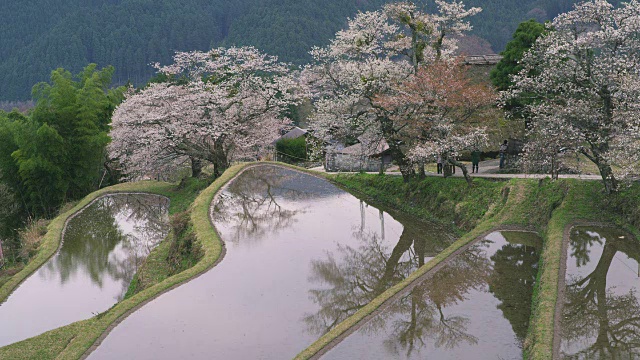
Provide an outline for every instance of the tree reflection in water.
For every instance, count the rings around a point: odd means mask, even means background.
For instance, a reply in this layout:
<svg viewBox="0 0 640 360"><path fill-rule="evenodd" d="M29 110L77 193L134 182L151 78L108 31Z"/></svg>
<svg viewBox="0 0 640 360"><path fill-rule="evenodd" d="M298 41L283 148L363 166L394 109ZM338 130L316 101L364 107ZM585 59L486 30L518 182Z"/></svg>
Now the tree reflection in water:
<svg viewBox="0 0 640 360"><path fill-rule="evenodd" d="M304 200L328 196L341 192L327 182L301 173L275 166L262 165L258 167L249 168L231 182L227 189L221 193L213 204L212 219L218 229L224 232L224 241L237 242L241 239L255 241L259 241L267 235L271 236L280 230L290 227L295 220L295 215L305 210L300 207Z"/></svg>
<svg viewBox="0 0 640 360"><path fill-rule="evenodd" d="M261 166L248 169L230 183L227 189L221 193L213 204L212 219L218 229L223 229L225 241L237 242L241 239L250 239L257 242L268 234L273 234L292 225L295 216L300 210L294 210L283 207L285 202L303 197L305 193L297 189L288 189L282 185L293 181L297 174L272 166Z"/></svg>
<svg viewBox="0 0 640 360"><path fill-rule="evenodd" d="M569 241L571 252L567 262L567 275L561 323L561 351L566 358L610 359L615 358L637 358L640 354L640 306L637 295L640 273L639 261L640 257L640 244L625 233L614 229L577 227L573 229Z"/></svg>
<svg viewBox="0 0 640 360"><path fill-rule="evenodd" d="M141 262L158 243L165 238L168 232L168 199L153 195L119 194L104 197L92 204L71 220L67 226L60 252L44 266L40 274L45 279L59 278L62 286L79 273L86 274L94 284L101 288L107 274L111 281L119 282L123 289L116 300L121 300Z"/></svg>
<svg viewBox="0 0 640 360"><path fill-rule="evenodd" d="M542 240L536 234L525 232L501 232L508 242L491 257L494 264L489 283L489 290L501 303L498 307L502 312L505 318L508 319L517 338L523 343L526 336L531 314L531 304L535 282L538 270L539 252L542 248Z"/></svg>
<svg viewBox="0 0 640 360"><path fill-rule="evenodd" d="M446 315L442 310L467 299L466 295L472 290L480 290L487 282L491 268L491 263L484 254L483 244L478 244L462 254L458 255L445 266L419 285L384 312L379 322L372 322L371 327L364 330L368 332L378 331L378 327L384 327L386 318L393 319L390 334L384 343L386 349L392 354L397 355L403 352L409 359L414 351L422 348L427 340L431 339L436 347L452 348L465 343L474 345L479 340L474 336L467 333L468 317L460 315Z"/></svg>
<svg viewBox="0 0 640 360"><path fill-rule="evenodd" d="M540 239L535 234L519 232L502 232L492 234L451 259L441 268L434 272L409 292L389 305L381 312L366 323L354 335L359 339L349 343L349 338L335 349L328 358L339 358L366 344L372 349L384 348L386 355L368 353L374 358L390 357L408 359L421 358L425 355L443 356L451 349L464 347L463 353L470 355L474 353L474 346L489 342L504 341L511 342L514 337L518 339L517 343L496 351L503 352L511 346L521 347L527 329L534 282L536 277L539 257ZM495 312L484 312L476 309L492 309L501 312L513 330L495 329L503 338L496 339L484 332L478 332L479 325L485 322L485 317L496 317ZM495 301L483 294L492 293L499 302L496 309ZM334 296L335 301L343 300L346 296ZM451 357L461 356L461 352L454 352ZM431 354L436 349L442 350Z"/></svg>
<svg viewBox="0 0 640 360"><path fill-rule="evenodd" d="M358 240L359 246L338 245L338 250L335 254L328 253L325 260L313 260L310 280L324 287L310 290L310 298L321 307L315 314L308 314L304 319L310 332L319 335L325 333L390 287L402 280L447 246L453 241L453 235L432 224L423 222L398 214L393 214L393 218L404 226L402 232L393 244L393 239L384 239L384 212L379 209L380 232L368 230L365 226L365 210L368 205L361 201L361 225L354 230L353 238Z"/></svg>

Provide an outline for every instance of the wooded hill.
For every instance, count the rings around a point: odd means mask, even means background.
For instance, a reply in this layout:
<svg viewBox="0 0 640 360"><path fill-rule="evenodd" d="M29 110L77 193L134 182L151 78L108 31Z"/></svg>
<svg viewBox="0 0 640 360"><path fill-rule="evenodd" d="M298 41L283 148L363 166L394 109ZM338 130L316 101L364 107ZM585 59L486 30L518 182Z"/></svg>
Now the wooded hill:
<svg viewBox="0 0 640 360"><path fill-rule="evenodd" d="M155 73L150 63L169 63L174 51L205 50L215 46L252 45L268 53L280 56L282 60L301 63L309 60L308 50L314 45L324 45L359 10L365 11L379 8L386 0L125 0L23 0L14 2L6 1L2 6L3 19L0 23L0 100L25 100L30 98L31 87L38 82L46 80L53 69L62 67L76 73L89 63L115 66L114 82L121 85L129 81L137 85L145 82ZM466 6L480 6L485 10L471 20L475 28L472 34L487 40L495 51L501 51L520 21L532 18L543 21L569 9L576 0L466 0ZM430 11L436 7L432 0L424 4Z"/></svg>

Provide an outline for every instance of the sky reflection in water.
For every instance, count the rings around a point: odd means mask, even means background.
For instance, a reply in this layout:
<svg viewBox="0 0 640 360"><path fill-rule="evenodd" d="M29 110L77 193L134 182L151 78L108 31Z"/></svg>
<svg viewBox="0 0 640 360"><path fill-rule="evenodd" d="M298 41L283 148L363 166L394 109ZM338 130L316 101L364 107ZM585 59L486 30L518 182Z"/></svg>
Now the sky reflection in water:
<svg viewBox="0 0 640 360"><path fill-rule="evenodd" d="M169 357L199 359L214 357L224 359L291 359L321 335L446 247L453 241L453 236L433 225L382 211L363 202L322 179L279 167L263 165L247 170L232 182L212 206L214 223L227 247L225 258L207 273L151 302L122 322L91 355L90 359L129 358L165 358Z"/></svg>
<svg viewBox="0 0 640 360"><path fill-rule="evenodd" d="M640 304L638 300L638 291L640 287L640 244L625 232L614 228L594 227L575 227L571 232L568 249L565 291L564 296L560 334L560 353L562 358L573 359L635 359L640 357Z"/></svg>
<svg viewBox="0 0 640 360"><path fill-rule="evenodd" d="M541 240L536 234L520 232L495 232L451 260L447 264L372 319L323 356L322 359L421 359L425 358L442 359L522 359L522 343L526 334L530 313L531 298L537 271Z"/></svg>
<svg viewBox="0 0 640 360"><path fill-rule="evenodd" d="M168 234L168 199L153 195L112 195L100 199L85 209L68 223L60 251L24 282L0 307L0 347L73 322L91 317L110 308L114 304L122 299L138 266L154 246Z"/></svg>

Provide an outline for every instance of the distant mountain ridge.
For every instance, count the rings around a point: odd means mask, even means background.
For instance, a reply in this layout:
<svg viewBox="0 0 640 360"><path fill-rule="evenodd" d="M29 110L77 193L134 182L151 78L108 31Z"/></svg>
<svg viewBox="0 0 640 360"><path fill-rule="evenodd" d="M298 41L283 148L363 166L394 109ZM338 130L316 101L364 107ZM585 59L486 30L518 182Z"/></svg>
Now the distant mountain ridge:
<svg viewBox="0 0 640 360"><path fill-rule="evenodd" d="M0 23L0 101L23 100L30 98L31 87L37 82L46 80L53 69L61 66L75 73L93 61L100 66L113 65L117 69L113 79L120 84L130 81L137 85L145 83L155 72L149 63L168 63L174 51L205 50L215 46L252 45L285 61L301 63L309 60L308 52L313 45L324 45L357 12L381 8L385 0L83 0L24 0L13 2L5 0L1 7L3 19ZM480 6L485 10L473 19L475 39L471 47L486 48L483 38L490 43L494 51L501 51L520 21L534 17L539 20L545 20L571 8L575 0L523 0L519 2L508 0L466 0L466 6ZM424 6L430 10L436 9L432 0Z"/></svg>

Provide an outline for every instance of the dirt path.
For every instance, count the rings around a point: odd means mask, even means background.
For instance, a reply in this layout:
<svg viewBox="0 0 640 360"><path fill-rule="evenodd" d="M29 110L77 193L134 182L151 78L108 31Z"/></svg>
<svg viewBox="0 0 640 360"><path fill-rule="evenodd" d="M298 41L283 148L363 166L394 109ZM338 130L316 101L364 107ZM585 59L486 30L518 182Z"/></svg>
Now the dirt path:
<svg viewBox="0 0 640 360"><path fill-rule="evenodd" d="M547 174L527 174L523 173L511 174L497 174L499 167L499 159L493 159L491 160L483 161L479 163L479 174L469 174L473 177L481 178L504 179L520 178L525 179L543 179L551 176ZM602 180L601 176L597 175L567 174L561 174L558 178L565 179L596 180ZM384 173L388 175L401 176L400 172L392 170ZM310 170L321 172L327 172L322 166L318 167L312 168ZM441 176L443 175L431 172L426 172L426 176ZM461 171L457 171L452 177L462 177ZM368 172L368 174L377 174L377 172ZM341 173L350 173L348 172L336 172L336 174Z"/></svg>

